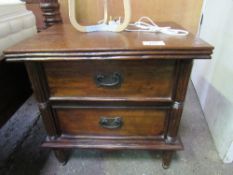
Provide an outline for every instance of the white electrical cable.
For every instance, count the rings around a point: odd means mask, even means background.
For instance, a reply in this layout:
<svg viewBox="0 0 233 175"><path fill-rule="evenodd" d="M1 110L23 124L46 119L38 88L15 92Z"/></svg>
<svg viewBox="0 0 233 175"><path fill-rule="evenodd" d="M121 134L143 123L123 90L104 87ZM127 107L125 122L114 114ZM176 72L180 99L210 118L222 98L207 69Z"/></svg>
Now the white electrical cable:
<svg viewBox="0 0 233 175"><path fill-rule="evenodd" d="M138 28L139 29L125 29L125 31L132 32L154 32L158 33L159 32L167 35L178 36L186 36L190 33L188 31L177 29L173 29L170 27L160 27L156 24L153 21L153 20L148 17L142 17L136 22L128 25L131 26ZM150 22L144 22L146 20Z"/></svg>

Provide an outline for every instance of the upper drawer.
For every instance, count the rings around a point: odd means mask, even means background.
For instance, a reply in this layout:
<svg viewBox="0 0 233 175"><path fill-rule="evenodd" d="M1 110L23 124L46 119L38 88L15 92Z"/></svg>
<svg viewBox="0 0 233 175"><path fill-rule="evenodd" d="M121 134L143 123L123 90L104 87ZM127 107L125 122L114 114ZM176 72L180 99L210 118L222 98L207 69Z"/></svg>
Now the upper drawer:
<svg viewBox="0 0 233 175"><path fill-rule="evenodd" d="M94 98L121 99L128 100L139 100L140 98L154 100L162 100L160 99L171 100L172 92L175 76L175 61L146 60L148 61L84 61L62 62L50 62L44 63L44 67L50 91L50 95L53 97L72 97L89 99L93 97Z"/></svg>

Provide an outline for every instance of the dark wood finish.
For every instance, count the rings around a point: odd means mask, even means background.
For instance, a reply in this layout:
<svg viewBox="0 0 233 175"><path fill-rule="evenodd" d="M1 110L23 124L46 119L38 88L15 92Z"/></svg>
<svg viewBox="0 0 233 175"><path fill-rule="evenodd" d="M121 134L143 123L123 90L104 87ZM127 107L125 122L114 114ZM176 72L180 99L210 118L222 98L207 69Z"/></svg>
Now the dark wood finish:
<svg viewBox="0 0 233 175"><path fill-rule="evenodd" d="M66 150L62 149L54 149L54 154L56 157L58 161L64 165L68 162L69 154Z"/></svg>
<svg viewBox="0 0 233 175"><path fill-rule="evenodd" d="M44 23L44 17L42 13L42 11L40 5L40 0L23 0L27 3L26 4L27 9L33 12L36 18L36 20L37 30L40 31L44 30L46 27Z"/></svg>
<svg viewBox="0 0 233 175"><path fill-rule="evenodd" d="M83 109L58 109L56 110L58 118L60 129L61 127L62 134L68 135L81 136L105 136L110 137L119 136L141 136L148 137L163 136L166 126L164 125L167 111L166 110L152 109L114 109L110 108L104 109L100 108L100 109L85 108ZM122 120L122 126L116 129L108 129L101 126L99 122L101 117L109 118L120 117Z"/></svg>
<svg viewBox="0 0 233 175"><path fill-rule="evenodd" d="M7 63L4 61L0 61L0 127L2 127L10 118L17 110L26 100L30 96L32 92L27 74L26 70L23 64L11 64Z"/></svg>
<svg viewBox="0 0 233 175"><path fill-rule="evenodd" d="M70 149L74 148L89 149L111 150L130 150L134 149L139 150L162 150L166 152L166 151L173 150L183 150L183 146L181 141L179 140L177 143L173 144L167 144L163 141L165 140L151 139L93 139L95 138L87 139L89 138L81 139L83 138L75 139L69 139L71 138L65 136L61 136L55 140L52 140L44 142L42 146L45 147L61 149Z"/></svg>
<svg viewBox="0 0 233 175"><path fill-rule="evenodd" d="M184 102L187 90L189 79L191 73L192 67L192 61L180 61L179 64L178 75L176 91L174 97L175 103L171 112L170 117L168 133L167 137L167 141L170 142L176 142L177 138L177 135L180 122L183 110Z"/></svg>
<svg viewBox="0 0 233 175"><path fill-rule="evenodd" d="M40 0L40 5L42 13L44 17L44 21L45 27L49 27L55 24L62 23L62 19L60 13L60 6L58 2L58 0Z"/></svg>
<svg viewBox="0 0 233 175"><path fill-rule="evenodd" d="M93 61L71 62L44 63L44 66L50 91L50 97L56 97L91 98L96 98L123 99L127 100L139 98L150 99L155 99L163 101L171 101L173 86L174 83L175 61L158 61L148 60L147 62L141 61ZM112 77L114 73L118 73L121 77L121 82L115 86L105 87L98 86L96 82L96 78L101 75L107 77Z"/></svg>
<svg viewBox="0 0 233 175"><path fill-rule="evenodd" d="M193 59L209 59L214 48L190 34L186 37L171 37L161 34L128 32L114 33L107 32L95 33L79 33L71 25L56 25L28 40L5 51L6 61L21 62L26 62L29 75L42 113L45 126L49 136L43 145L54 149L59 161L66 162L65 154L63 149L79 148L92 149L130 149L163 150L163 167L168 168L174 151L183 149L182 141L177 136L192 65ZM167 44L164 46L143 46L141 41L162 40ZM181 28L177 24L170 23L174 28Z"/></svg>
<svg viewBox="0 0 233 175"><path fill-rule="evenodd" d="M38 64L31 62L25 62L26 66L30 80L31 80L32 87L33 89L38 102L39 109L42 115L42 118L44 122L46 130L49 136L49 140L50 139L56 138L60 133L58 131L56 126L54 122L55 120L53 116L53 112L49 103L48 99L49 95L48 93L49 91L45 79L43 68L41 65L42 64Z"/></svg>
<svg viewBox="0 0 233 175"><path fill-rule="evenodd" d="M97 97L93 98L84 98L66 97L51 97L49 98L51 105L57 108L64 108L65 106L74 107L78 108L76 107L84 108L93 107L97 105L101 107L101 106L110 107L117 107L134 108L153 107L160 107L164 108L169 109L173 106L174 102L169 99L168 101L159 99L160 98L145 98L147 99L141 98L127 99L121 98L123 99L116 98L112 98L102 97L101 99Z"/></svg>
<svg viewBox="0 0 233 175"><path fill-rule="evenodd" d="M172 150L173 151L168 150L170 151L163 151L162 160L163 158L162 163L162 165L164 169L168 169L170 165L174 151Z"/></svg>
<svg viewBox="0 0 233 175"><path fill-rule="evenodd" d="M45 61L43 62L53 61L88 60L130 60L167 59L172 59L176 60L180 59L184 60L201 59L209 59L212 53L213 47L210 46L205 42L191 34L186 37L168 37L167 35L161 34L146 33L128 32L115 33L107 32L81 33L76 30L72 26L67 24L68 25L56 25L40 33L36 36L22 43L10 48L5 51L5 57L10 59L7 61ZM158 41L162 40L167 44L164 46L143 46L142 41L151 41L152 40ZM175 28L183 28L173 23L159 23L160 26L171 26Z"/></svg>
<svg viewBox="0 0 233 175"><path fill-rule="evenodd" d="M60 5L58 1L59 0L22 0L26 2L26 6L28 10L31 10L34 14L36 18L36 20L37 28L39 32L46 29L52 25L62 23L62 19L60 13Z"/></svg>

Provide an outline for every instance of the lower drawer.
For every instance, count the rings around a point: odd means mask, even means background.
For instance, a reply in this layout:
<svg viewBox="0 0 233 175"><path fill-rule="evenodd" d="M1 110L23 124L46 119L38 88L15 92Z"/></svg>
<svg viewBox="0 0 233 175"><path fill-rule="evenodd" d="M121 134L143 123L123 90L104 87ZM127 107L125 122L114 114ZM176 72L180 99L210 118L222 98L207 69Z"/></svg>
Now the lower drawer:
<svg viewBox="0 0 233 175"><path fill-rule="evenodd" d="M154 137L163 135L165 131L166 126L166 122L167 110L163 109L127 109L107 108L103 109L97 108L62 108L58 109L55 109L57 118L57 122L63 135L80 136L88 136L99 137L97 136L106 137L115 137L132 136Z"/></svg>

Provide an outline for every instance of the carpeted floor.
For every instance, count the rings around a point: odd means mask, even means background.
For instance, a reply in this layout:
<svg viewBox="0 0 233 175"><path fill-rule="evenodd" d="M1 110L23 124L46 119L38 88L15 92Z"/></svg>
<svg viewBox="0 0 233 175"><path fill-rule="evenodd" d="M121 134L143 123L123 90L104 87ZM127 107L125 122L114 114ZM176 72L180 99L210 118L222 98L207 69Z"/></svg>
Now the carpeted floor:
<svg viewBox="0 0 233 175"><path fill-rule="evenodd" d="M161 166L161 156L160 152L137 151L119 151L109 152L76 150L72 153L69 161L65 167L59 164L50 150L41 148L40 145L43 141L46 135L40 117L38 117L38 111L33 97L31 97L12 119L11 123L3 127L0 131L1 140L0 141L0 175L35 175L39 174L44 175L233 175L233 168L232 164L223 164L217 153L212 139L198 101L193 85L190 83L187 95L183 117L181 122L180 133L185 149L184 151L177 152L173 159L171 166L168 170L164 170ZM17 124L22 126L18 128Z"/></svg>

